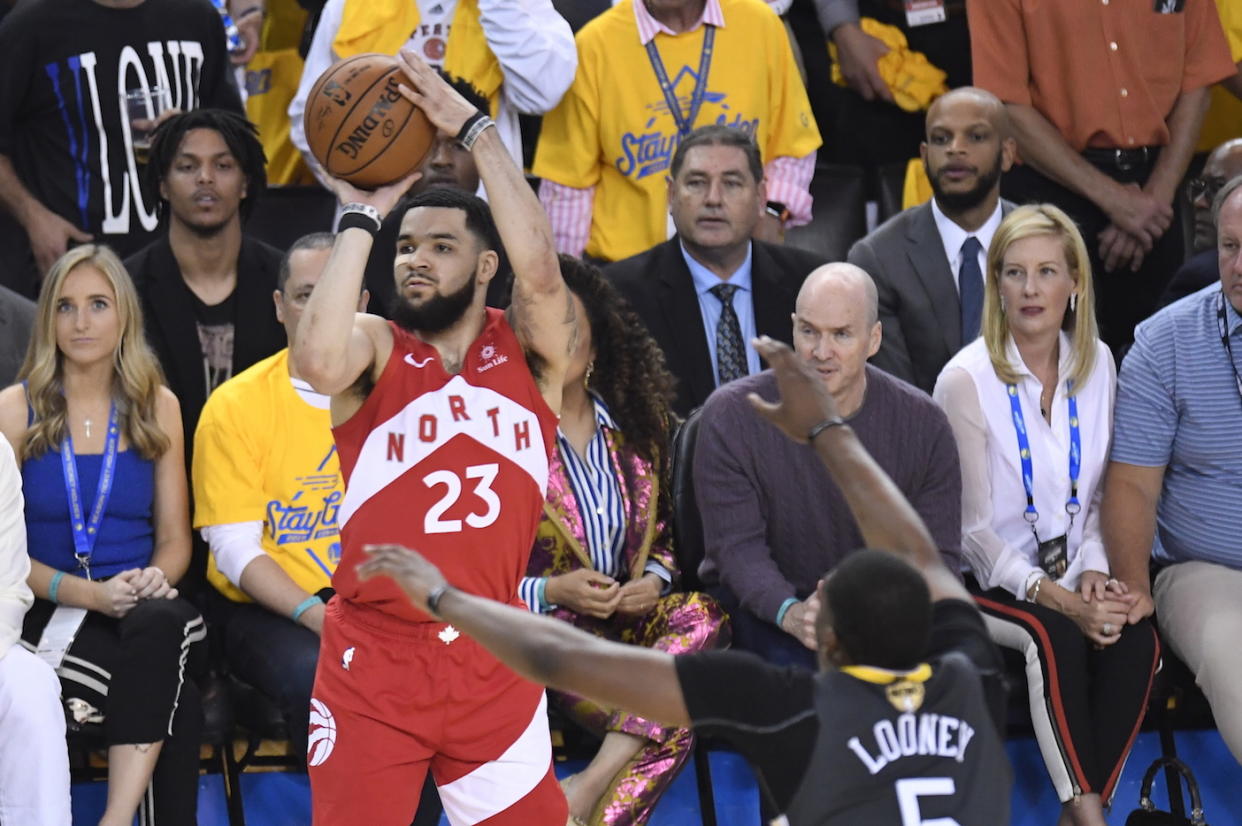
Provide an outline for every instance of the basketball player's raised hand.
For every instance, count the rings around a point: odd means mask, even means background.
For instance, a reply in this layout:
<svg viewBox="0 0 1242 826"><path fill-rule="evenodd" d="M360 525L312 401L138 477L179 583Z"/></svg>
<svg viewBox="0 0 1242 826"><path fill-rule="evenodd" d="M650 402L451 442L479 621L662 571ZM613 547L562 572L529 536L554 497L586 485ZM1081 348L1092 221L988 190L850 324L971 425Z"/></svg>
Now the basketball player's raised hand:
<svg viewBox="0 0 1242 826"><path fill-rule="evenodd" d="M754 393L747 395L752 407L795 442L806 443L809 431L818 424L837 415L836 406L823 383L815 373L795 355L789 346L765 336L753 340L753 346L774 371L780 394L779 402L769 403Z"/></svg>
<svg viewBox="0 0 1242 826"><path fill-rule="evenodd" d="M414 183L422 177L422 172L415 171L396 182L380 187L373 191L363 190L356 187L344 180L324 174L325 181L338 200L338 204L361 203L374 207L383 218L393 209Z"/></svg>
<svg viewBox="0 0 1242 826"><path fill-rule="evenodd" d="M415 551L393 544L364 546L363 550L368 556L367 560L358 565L357 572L359 579L364 581L376 576L388 576L406 593L414 606L420 610L427 611L427 597L434 589L448 583L437 567Z"/></svg>
<svg viewBox="0 0 1242 826"><path fill-rule="evenodd" d="M450 136L457 136L468 119L478 112L475 106L468 102L413 50L403 48L396 58L406 77L408 83L399 85L398 89L403 96L420 109L437 129Z"/></svg>

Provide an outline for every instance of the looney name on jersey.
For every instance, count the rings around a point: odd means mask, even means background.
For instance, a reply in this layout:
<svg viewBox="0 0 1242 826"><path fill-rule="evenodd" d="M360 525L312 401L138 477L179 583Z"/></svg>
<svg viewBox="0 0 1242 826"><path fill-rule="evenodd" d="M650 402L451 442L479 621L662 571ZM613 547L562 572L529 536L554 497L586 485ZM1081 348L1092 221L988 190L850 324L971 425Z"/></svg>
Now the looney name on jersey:
<svg viewBox="0 0 1242 826"><path fill-rule="evenodd" d="M871 775L876 775L888 765L904 757L929 755L951 758L960 763L964 761L967 749L976 732L967 722L955 717L933 713L904 713L894 721L887 719L879 720L872 729L873 742L866 745L855 735L846 744L862 762Z"/></svg>

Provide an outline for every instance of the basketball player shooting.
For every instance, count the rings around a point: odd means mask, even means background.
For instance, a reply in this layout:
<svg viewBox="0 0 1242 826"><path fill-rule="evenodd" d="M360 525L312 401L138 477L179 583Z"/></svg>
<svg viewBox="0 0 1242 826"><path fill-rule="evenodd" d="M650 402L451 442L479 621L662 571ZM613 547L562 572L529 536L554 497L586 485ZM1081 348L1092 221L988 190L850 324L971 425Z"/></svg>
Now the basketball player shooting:
<svg viewBox="0 0 1242 826"><path fill-rule="evenodd" d="M439 189L419 194L402 218L393 264L397 295L392 321L354 312L374 234L415 176L367 193L335 179L332 187L343 205L341 227L323 276L308 301L291 353L300 372L318 391L331 395L331 418L346 489L339 511L343 554L333 582L337 595L328 606L311 708L309 763L314 823L409 826L427 770L431 770L449 820L456 824L561 824L568 808L554 778L543 688L517 676L471 639L412 605L391 579L360 580L355 570L369 544L397 542L419 547L469 593L518 606L517 590L540 517L565 371L578 334L574 305L559 272L550 227L536 196L506 151L491 120L474 109L415 55L402 54L403 93L440 129L471 150L492 206L471 194ZM501 276L506 255L512 266L513 302L506 314L484 307L487 282Z"/></svg>
<svg viewBox="0 0 1242 826"><path fill-rule="evenodd" d="M675 727L693 726L700 732L728 740L753 762L782 824L825 826L868 824L964 826L1003 826L1009 822L1012 775L984 695L981 674L1000 669L999 656L967 591L947 568L921 519L835 410L821 380L784 345L765 338L755 346L775 370L781 397L777 405L750 398L758 411L793 440L810 443L846 497L866 543L874 549L852 553L829 574L818 589L817 632L821 673L771 666L751 654L725 651L680 656L602 640L554 619L536 616L467 594L418 552L391 545L371 549L359 572L368 581L396 580L414 604L449 621L528 678Z"/></svg>

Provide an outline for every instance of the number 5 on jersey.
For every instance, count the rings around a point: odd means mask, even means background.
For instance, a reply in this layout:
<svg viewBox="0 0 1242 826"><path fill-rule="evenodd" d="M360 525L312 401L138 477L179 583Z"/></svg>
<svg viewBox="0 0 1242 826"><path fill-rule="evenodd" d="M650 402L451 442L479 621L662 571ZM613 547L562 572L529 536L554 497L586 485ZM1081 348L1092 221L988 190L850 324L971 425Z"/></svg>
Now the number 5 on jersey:
<svg viewBox="0 0 1242 826"><path fill-rule="evenodd" d="M463 489L463 482L457 473L449 470L438 470L423 477L422 483L432 489L442 485L446 488L440 499L428 509L424 519L424 534L454 533L463 531L463 519L444 519L444 514L460 499ZM499 516L501 508L500 500L492 486L500 468L497 463L467 466L464 472L464 478L475 481L472 495L482 500L483 512L473 511L464 518L465 525L474 528L484 528L494 523Z"/></svg>
<svg viewBox="0 0 1242 826"><path fill-rule="evenodd" d="M919 798L925 796L946 796L955 794L955 785L951 776L937 778L909 778L896 781L895 785L901 818L901 826L961 826L954 818L948 817L925 820L921 817Z"/></svg>

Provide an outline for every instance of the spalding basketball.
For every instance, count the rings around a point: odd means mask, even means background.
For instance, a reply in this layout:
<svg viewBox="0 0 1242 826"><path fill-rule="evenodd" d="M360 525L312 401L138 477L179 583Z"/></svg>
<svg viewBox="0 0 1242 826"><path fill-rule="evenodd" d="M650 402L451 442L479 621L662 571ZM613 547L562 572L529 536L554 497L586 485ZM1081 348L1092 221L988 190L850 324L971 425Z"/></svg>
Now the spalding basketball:
<svg viewBox="0 0 1242 826"><path fill-rule="evenodd" d="M351 57L332 66L317 80L308 97L304 115L305 134L312 154L331 176L343 179L360 188L371 189L399 180L418 168L434 140L435 128L421 111L402 96L397 88L404 78L396 61L392 56L368 53Z"/></svg>

